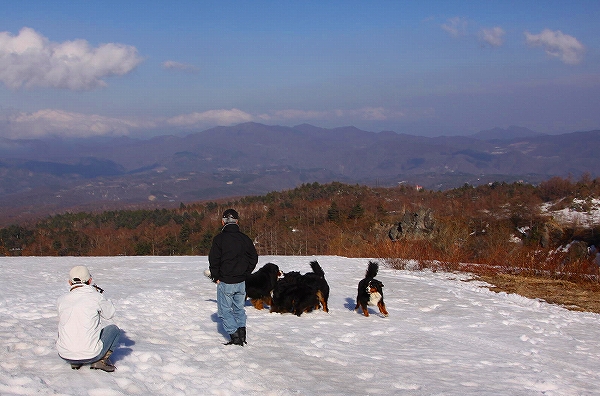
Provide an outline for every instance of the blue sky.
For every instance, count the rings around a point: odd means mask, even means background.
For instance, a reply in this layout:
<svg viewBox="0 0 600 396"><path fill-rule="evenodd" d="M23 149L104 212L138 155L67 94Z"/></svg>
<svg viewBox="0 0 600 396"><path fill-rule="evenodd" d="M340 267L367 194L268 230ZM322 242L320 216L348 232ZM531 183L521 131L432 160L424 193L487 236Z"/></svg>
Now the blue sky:
<svg viewBox="0 0 600 396"><path fill-rule="evenodd" d="M496 127L522 126L544 134L600 129L600 1L168 1L25 1L3 2L0 18L0 137L23 138L57 135L61 136L186 134L218 125L232 125L247 121L291 126L303 123L329 128L351 125L373 132L387 130L424 136L467 135Z"/></svg>

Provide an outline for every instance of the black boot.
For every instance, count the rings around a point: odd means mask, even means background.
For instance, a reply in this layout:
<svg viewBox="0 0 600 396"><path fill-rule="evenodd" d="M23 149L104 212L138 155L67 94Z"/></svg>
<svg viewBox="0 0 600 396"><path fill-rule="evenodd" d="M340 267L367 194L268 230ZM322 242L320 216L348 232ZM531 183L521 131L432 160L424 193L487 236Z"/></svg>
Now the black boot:
<svg viewBox="0 0 600 396"><path fill-rule="evenodd" d="M241 327L237 329L241 341L241 345L247 344L246 339L246 327Z"/></svg>
<svg viewBox="0 0 600 396"><path fill-rule="evenodd" d="M231 338L229 342L224 344L225 345L238 345L243 346L239 333L239 329L234 332L235 333L230 334L230 336Z"/></svg>

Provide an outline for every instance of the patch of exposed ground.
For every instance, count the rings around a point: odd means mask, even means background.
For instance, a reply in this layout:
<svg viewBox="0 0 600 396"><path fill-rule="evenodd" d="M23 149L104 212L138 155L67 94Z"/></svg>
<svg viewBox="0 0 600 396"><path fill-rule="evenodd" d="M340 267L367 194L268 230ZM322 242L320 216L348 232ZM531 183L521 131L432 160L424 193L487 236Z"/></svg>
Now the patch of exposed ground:
<svg viewBox="0 0 600 396"><path fill-rule="evenodd" d="M531 277L518 276L506 274L497 274L492 276L479 276L478 278L492 285L489 289L496 292L516 293L528 298L540 299L552 304L558 304L569 310L600 313L600 283L591 283L581 284L563 280L559 280Z"/></svg>

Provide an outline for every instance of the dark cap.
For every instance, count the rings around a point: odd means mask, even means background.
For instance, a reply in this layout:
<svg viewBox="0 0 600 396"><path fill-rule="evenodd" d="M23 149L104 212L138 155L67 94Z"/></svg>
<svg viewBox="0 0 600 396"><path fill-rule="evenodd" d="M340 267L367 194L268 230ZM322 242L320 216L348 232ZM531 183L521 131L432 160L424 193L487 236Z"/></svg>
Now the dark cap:
<svg viewBox="0 0 600 396"><path fill-rule="evenodd" d="M224 211L223 215L223 219L225 223L231 222L235 222L232 220L238 220L239 218L238 212L233 209L228 209Z"/></svg>

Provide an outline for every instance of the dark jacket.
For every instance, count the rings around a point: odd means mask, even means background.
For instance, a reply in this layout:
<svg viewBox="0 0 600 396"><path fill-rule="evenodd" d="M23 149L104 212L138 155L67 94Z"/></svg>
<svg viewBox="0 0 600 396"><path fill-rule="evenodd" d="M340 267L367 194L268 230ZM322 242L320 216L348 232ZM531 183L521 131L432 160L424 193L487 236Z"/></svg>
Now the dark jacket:
<svg viewBox="0 0 600 396"><path fill-rule="evenodd" d="M209 267L213 281L219 281L230 284L239 283L245 281L247 276L252 273L256 266L258 261L258 255L256 250L252 241L248 236L241 232L237 224L228 224L223 227L221 232L213 238L212 246L208 255L209 263Z"/></svg>

